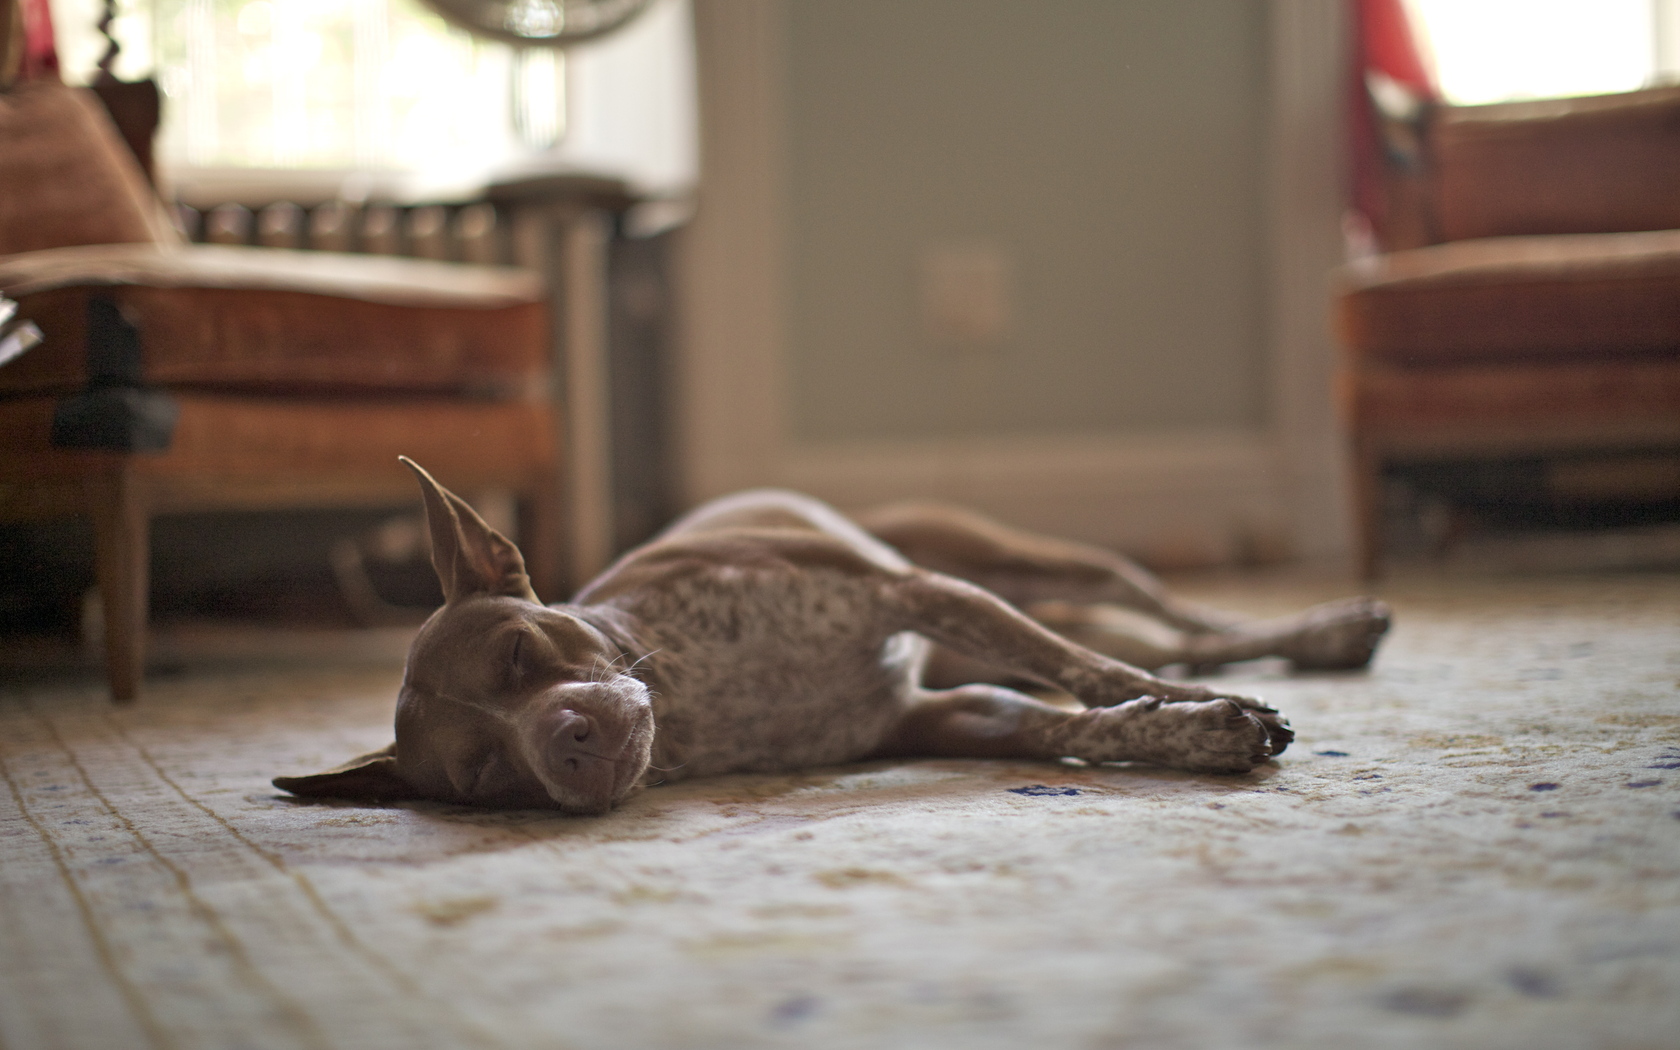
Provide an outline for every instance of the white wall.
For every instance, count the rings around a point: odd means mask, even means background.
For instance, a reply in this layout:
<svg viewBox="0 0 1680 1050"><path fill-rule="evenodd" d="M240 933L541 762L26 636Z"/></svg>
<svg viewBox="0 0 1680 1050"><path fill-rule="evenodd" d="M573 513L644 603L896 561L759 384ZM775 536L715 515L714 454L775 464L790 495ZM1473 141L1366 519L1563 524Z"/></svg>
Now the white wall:
<svg viewBox="0 0 1680 1050"><path fill-rule="evenodd" d="M970 435L1132 433L1212 427L1252 430L1265 424L1263 270L1265 8L1248 0L1176 0L1172 3L1063 0L1029 5L1010 0L848 0L844 3L791 3L786 18L788 340L793 434L807 440ZM987 346L961 347L927 333L918 308L917 257L943 244L994 244L1009 270L1012 324Z"/></svg>
<svg viewBox="0 0 1680 1050"><path fill-rule="evenodd" d="M751 484L791 484L849 507L906 495L957 498L1014 521L1182 561L1217 559L1260 547L1333 557L1346 548L1331 410L1324 274L1337 257L1341 28L1336 0L1057 1L1038 5L983 0L696 0L702 138L700 210L685 236L681 388L684 480L690 500ZM962 348L930 335L919 298L918 266L930 247L980 244L1005 264L1009 322L991 337Z"/></svg>

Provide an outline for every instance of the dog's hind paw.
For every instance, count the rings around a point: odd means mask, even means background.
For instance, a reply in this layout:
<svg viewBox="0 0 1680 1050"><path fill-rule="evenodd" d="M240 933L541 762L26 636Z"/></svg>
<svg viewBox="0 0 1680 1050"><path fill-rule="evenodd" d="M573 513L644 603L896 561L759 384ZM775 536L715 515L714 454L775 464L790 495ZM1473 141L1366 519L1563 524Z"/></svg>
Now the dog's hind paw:
<svg viewBox="0 0 1680 1050"><path fill-rule="evenodd" d="M1388 604L1376 599L1361 597L1324 603L1308 609L1300 615L1298 632L1281 648L1280 654L1288 659L1296 670L1354 670L1367 666L1391 624L1392 612Z"/></svg>

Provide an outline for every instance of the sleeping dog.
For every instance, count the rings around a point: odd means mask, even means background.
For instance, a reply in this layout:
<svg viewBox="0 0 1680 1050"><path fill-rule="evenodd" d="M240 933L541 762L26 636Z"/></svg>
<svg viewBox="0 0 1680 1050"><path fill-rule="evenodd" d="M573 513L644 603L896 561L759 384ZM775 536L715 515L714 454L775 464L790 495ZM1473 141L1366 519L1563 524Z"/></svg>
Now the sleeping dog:
<svg viewBox="0 0 1680 1050"><path fill-rule="evenodd" d="M1389 622L1386 606L1366 598L1327 604L1285 621L1246 626L1172 599L1142 569L1107 551L1020 533L977 516L935 505L898 506L853 520L808 497L777 491L746 492L704 505L610 567L567 604L546 607L535 599L518 548L406 458L421 485L434 565L446 600L413 640L397 702L394 744L322 774L275 778L275 785L300 796L411 799L600 814L645 784L722 773L785 771L892 755L1145 762L1205 773L1244 773L1284 750L1293 736L1284 717L1261 701L1161 679L1128 662L1205 666L1266 655L1282 655L1301 667L1359 667L1367 663ZM1029 682L1071 694L1084 708L1070 711L998 683ZM1125 619L1127 608L1154 621L1148 631Z"/></svg>

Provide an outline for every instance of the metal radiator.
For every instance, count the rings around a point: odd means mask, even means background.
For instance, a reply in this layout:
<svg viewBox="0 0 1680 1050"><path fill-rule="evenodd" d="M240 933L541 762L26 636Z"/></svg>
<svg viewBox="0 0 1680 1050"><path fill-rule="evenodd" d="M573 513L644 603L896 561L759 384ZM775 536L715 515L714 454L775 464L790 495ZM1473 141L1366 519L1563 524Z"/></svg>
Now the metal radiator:
<svg viewBox="0 0 1680 1050"><path fill-rule="evenodd" d="M513 264L509 225L491 202L407 206L383 203L359 205L333 200L309 208L283 200L254 210L233 201L202 210L178 203L174 208L177 224L191 241L199 242L403 256L438 260L498 265Z"/></svg>

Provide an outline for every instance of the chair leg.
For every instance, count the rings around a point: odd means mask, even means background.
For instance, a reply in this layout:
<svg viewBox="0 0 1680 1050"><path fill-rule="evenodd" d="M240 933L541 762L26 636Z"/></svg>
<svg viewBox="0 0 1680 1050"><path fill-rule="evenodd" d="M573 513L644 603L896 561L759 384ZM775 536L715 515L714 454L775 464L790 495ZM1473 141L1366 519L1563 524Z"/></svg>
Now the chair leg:
<svg viewBox="0 0 1680 1050"><path fill-rule="evenodd" d="M1353 458L1354 488L1358 550L1358 567L1362 580L1373 581L1380 577L1383 549L1383 532L1381 460L1375 449L1365 442L1356 442Z"/></svg>
<svg viewBox="0 0 1680 1050"><path fill-rule="evenodd" d="M519 501L519 544L525 558L527 573L538 596L543 602L561 602L569 596L563 576L561 502L556 484L546 484L526 492ZM572 581L575 587L586 581Z"/></svg>
<svg viewBox="0 0 1680 1050"><path fill-rule="evenodd" d="M89 482L89 502L95 529L97 578L104 615L104 642L109 686L114 702L131 702L137 697L144 666L149 590L149 514L133 477L127 470L120 470Z"/></svg>

